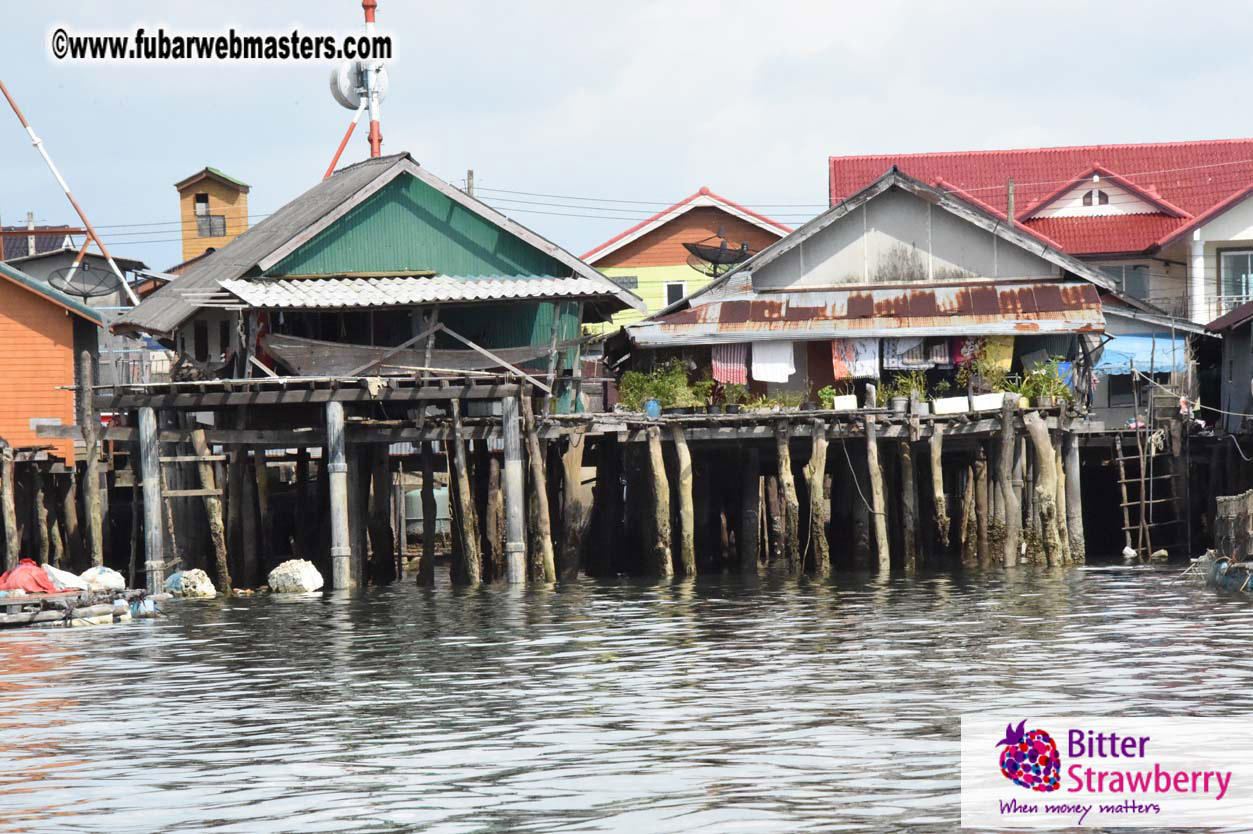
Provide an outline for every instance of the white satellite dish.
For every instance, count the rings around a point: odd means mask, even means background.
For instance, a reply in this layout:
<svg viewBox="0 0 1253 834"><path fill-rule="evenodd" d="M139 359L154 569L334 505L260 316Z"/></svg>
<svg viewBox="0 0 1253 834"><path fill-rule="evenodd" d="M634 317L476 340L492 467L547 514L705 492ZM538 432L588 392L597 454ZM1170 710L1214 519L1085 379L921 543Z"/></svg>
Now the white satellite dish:
<svg viewBox="0 0 1253 834"><path fill-rule="evenodd" d="M330 81L330 89L333 97L340 105L350 110L357 110L365 91L365 65L362 61L349 60L341 63L332 69ZM375 76L379 102L385 99L388 87L388 75L385 67L379 64Z"/></svg>

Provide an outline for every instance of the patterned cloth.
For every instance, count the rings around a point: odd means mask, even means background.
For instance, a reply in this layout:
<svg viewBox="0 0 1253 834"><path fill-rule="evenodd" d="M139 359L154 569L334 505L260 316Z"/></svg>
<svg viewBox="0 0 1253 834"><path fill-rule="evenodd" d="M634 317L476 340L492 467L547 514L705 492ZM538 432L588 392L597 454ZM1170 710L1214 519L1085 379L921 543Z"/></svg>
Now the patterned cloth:
<svg viewBox="0 0 1253 834"><path fill-rule="evenodd" d="M752 376L755 381L785 383L795 372L793 341L767 341L754 343L752 353Z"/></svg>
<svg viewBox="0 0 1253 834"><path fill-rule="evenodd" d="M952 342L953 363L960 366L981 358L989 361L1002 370L1009 371L1012 365L1014 336L987 336L985 337L955 337Z"/></svg>
<svg viewBox="0 0 1253 834"><path fill-rule="evenodd" d="M899 370L929 369L933 366L934 362L928 354L922 337L904 337L902 338L884 338L882 346L882 365L884 369Z"/></svg>
<svg viewBox="0 0 1253 834"><path fill-rule="evenodd" d="M859 338L857 339L836 339L831 342L833 376L835 380L845 380L857 378L879 378L879 340L875 338Z"/></svg>
<svg viewBox="0 0 1253 834"><path fill-rule="evenodd" d="M737 344L717 344L712 347L712 365L713 379L721 383L728 383L747 384L748 380L747 362L748 346L745 342Z"/></svg>

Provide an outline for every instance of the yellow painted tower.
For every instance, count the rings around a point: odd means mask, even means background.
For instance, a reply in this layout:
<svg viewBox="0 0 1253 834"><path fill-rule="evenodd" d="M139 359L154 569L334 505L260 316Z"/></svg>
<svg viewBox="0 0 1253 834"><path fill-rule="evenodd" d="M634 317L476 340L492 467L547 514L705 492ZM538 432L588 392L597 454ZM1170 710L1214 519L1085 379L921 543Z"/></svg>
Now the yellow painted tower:
<svg viewBox="0 0 1253 834"><path fill-rule="evenodd" d="M212 249L220 248L248 229L247 196L251 186L210 167L206 167L174 185L179 194L183 260L188 261Z"/></svg>

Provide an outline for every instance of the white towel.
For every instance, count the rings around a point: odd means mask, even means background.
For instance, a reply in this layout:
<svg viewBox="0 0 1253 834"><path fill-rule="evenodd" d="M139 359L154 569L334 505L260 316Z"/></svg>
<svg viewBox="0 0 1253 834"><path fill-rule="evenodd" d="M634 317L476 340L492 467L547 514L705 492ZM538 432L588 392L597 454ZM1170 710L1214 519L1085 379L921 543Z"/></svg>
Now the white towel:
<svg viewBox="0 0 1253 834"><path fill-rule="evenodd" d="M795 372L793 341L770 341L768 342L754 342L752 348L752 377L759 382L785 383Z"/></svg>

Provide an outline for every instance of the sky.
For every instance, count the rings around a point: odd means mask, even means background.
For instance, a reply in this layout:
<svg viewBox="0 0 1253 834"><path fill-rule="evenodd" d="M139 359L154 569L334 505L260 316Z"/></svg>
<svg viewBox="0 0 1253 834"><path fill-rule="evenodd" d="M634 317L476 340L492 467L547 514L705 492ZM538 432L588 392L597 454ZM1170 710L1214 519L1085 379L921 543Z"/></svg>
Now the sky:
<svg viewBox="0 0 1253 834"><path fill-rule="evenodd" d="M1213 2L1197 15L1176 3L805 2L536 0L517 2L378 0L378 28L393 37L389 92L382 112L383 153L406 151L435 174L459 186L472 167L479 197L577 255L703 186L795 227L826 205L826 159L835 155L1245 137L1253 135L1253 112L1238 103L1249 82L1252 19L1245 4ZM132 33L137 26L168 31L337 34L360 31L363 12L357 0L307 2L4 2L0 74L111 250L160 270L181 260L175 182L209 164L252 185L248 207L254 223L319 181L352 115L329 95L330 62L206 63L79 63L54 61L47 43L57 25L73 33ZM78 221L12 113L0 111L0 220L20 224L31 210L42 224ZM366 130L358 129L342 158L345 164L367 157Z"/></svg>

